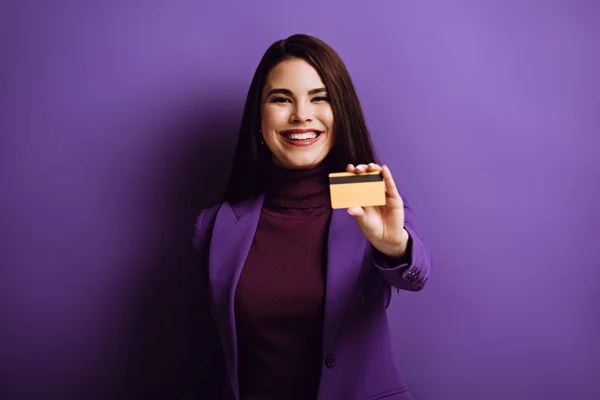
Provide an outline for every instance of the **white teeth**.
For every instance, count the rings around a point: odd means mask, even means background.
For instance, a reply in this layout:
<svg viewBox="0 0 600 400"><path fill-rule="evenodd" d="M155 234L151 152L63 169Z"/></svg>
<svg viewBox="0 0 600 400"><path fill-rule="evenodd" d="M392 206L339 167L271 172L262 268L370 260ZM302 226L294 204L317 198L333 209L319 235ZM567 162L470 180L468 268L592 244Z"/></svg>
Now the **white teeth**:
<svg viewBox="0 0 600 400"><path fill-rule="evenodd" d="M317 133L315 132L310 132L306 133L298 133L286 134L286 138L293 140L304 140L313 139L317 137Z"/></svg>

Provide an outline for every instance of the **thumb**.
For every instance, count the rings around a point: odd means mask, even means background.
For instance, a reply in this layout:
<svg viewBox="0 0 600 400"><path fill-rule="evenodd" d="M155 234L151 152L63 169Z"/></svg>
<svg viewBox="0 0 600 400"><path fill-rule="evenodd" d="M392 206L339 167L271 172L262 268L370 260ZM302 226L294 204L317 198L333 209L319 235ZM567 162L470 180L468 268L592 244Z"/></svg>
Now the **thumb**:
<svg viewBox="0 0 600 400"><path fill-rule="evenodd" d="M347 211L350 215L354 216L357 222L361 228L366 228L367 224L367 220L365 210L361 207L349 207Z"/></svg>

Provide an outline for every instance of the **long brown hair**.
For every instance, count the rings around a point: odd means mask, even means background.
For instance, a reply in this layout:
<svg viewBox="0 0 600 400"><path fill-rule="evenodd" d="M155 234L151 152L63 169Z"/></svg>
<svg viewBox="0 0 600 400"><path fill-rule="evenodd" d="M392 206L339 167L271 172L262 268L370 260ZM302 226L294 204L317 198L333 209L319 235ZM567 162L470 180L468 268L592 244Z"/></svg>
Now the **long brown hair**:
<svg viewBox="0 0 600 400"><path fill-rule="evenodd" d="M344 171L347 164L355 164L378 162L369 132L366 125L362 109L349 73L340 57L329 45L314 37L302 34L296 34L273 43L264 54L254 74L247 96L243 113L232 170L223 200L233 204L252 198L262 192L267 168L272 158L271 153L266 145L261 145L261 112L262 92L268 75L272 68L282 61L292 58L305 60L316 70L328 91L334 120L335 143L327 159L327 164L332 172Z"/></svg>

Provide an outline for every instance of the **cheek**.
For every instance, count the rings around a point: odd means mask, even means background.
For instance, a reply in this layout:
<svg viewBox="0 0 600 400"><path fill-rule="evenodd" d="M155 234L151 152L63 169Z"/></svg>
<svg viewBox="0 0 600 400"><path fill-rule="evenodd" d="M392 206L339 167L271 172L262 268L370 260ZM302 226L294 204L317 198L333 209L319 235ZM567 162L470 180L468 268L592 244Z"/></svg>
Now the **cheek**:
<svg viewBox="0 0 600 400"><path fill-rule="evenodd" d="M320 121L324 124L330 129L332 129L334 120L333 116L333 112L331 108L332 107L327 107L320 110L319 117Z"/></svg>
<svg viewBox="0 0 600 400"><path fill-rule="evenodd" d="M276 128L283 123L287 121L287 113L285 109L281 107L268 107L268 106L263 109L262 116L262 120L263 130L269 131Z"/></svg>

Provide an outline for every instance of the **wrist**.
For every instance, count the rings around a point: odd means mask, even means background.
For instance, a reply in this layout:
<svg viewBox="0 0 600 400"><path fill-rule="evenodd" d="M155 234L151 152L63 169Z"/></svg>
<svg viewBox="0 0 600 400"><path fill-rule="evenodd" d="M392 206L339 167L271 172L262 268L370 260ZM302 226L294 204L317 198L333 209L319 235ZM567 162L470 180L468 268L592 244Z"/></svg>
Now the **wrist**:
<svg viewBox="0 0 600 400"><path fill-rule="evenodd" d="M410 236L406 230L407 229L403 229L402 232L401 239L399 243L390 245L389 247L379 251L385 255L391 258L401 258L405 256L407 252Z"/></svg>

